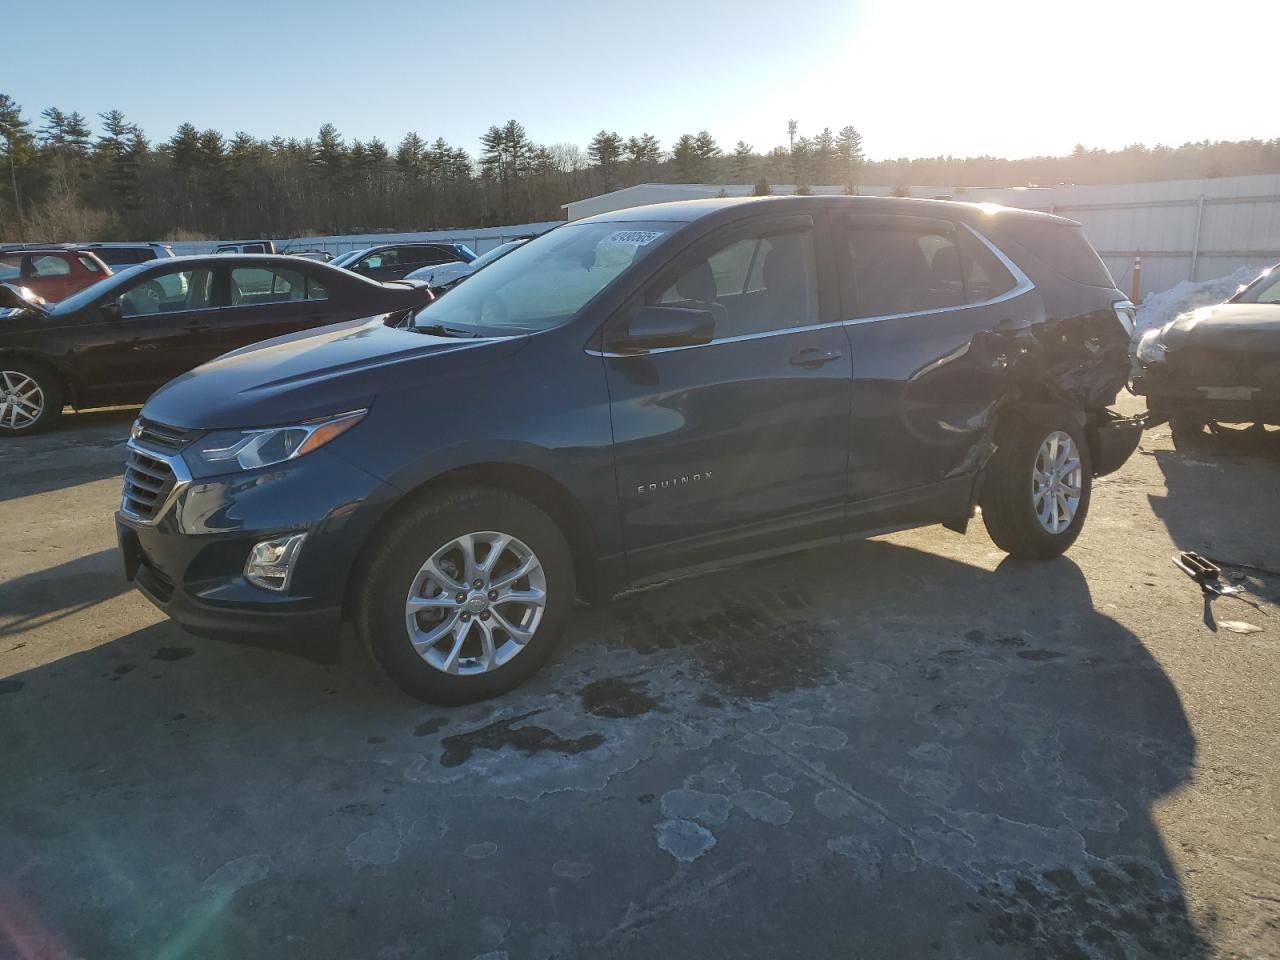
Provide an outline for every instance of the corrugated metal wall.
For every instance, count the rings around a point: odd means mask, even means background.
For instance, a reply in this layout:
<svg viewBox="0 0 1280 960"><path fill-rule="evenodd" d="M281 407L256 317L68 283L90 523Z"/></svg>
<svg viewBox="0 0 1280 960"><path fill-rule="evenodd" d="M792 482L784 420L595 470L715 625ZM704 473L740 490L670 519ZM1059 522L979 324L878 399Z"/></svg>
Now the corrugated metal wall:
<svg viewBox="0 0 1280 960"><path fill-rule="evenodd" d="M916 198L948 197L957 200L992 203L1056 213L1079 221L1122 289L1130 292L1134 257L1142 256L1142 294L1161 291L1187 279L1202 280L1225 276L1246 265L1260 269L1280 261L1280 174L1112 185L974 189L939 186L915 186L909 191ZM569 220L643 203L752 193L751 185L645 184L567 204ZM868 185L860 189L864 195L889 195L890 187ZM813 193L839 193L840 187L814 186ZM774 186L775 194L790 193L792 187Z"/></svg>

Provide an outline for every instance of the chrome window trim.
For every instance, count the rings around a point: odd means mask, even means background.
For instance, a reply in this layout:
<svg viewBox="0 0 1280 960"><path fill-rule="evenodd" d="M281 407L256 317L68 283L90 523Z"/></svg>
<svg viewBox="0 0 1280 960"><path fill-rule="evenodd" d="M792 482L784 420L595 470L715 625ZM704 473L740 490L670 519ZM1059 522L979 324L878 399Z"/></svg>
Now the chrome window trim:
<svg viewBox="0 0 1280 960"><path fill-rule="evenodd" d="M967 230L990 250L1010 272L1015 281L1015 286L999 296L982 301L942 308L860 318L854 318L843 321L845 326L873 323L889 320L952 312L995 305L1015 298L1034 290L1035 286L1022 270L1001 250L981 233L965 222L959 225Z"/></svg>
<svg viewBox="0 0 1280 960"><path fill-rule="evenodd" d="M935 309L848 319L773 330L712 340L708 343L659 348L631 353L612 352L589 349L584 351L590 355L608 358L619 358L643 356L716 346L720 344L760 339L791 333L811 331L838 326L850 326L992 306L1014 299L1034 290L1035 285L1020 267L989 239L967 223L960 223L959 226L967 230L991 251L1015 279L1015 286L999 296L982 301Z"/></svg>
<svg viewBox="0 0 1280 960"><path fill-rule="evenodd" d="M126 444L127 448L149 458L164 462L173 473L175 478L174 485L165 499L158 507L151 518L145 518L127 508L128 497L122 490L120 512L137 524L143 526L154 526L168 511L177 498L192 483L192 477L180 455L172 456L158 452L131 439Z"/></svg>
<svg viewBox="0 0 1280 960"><path fill-rule="evenodd" d="M734 343L768 338L792 333L805 332L842 326L842 321L834 320L826 322L792 327L784 327L771 330L716 339L704 344L693 344L629 352L616 352L587 349L585 352L593 356L608 358L618 358L637 357L709 347L727 343Z"/></svg>

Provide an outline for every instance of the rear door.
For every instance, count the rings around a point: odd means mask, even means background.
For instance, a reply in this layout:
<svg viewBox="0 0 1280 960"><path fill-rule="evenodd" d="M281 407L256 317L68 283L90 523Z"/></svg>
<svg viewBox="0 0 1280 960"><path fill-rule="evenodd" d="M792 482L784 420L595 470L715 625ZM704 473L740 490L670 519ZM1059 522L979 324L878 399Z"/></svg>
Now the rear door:
<svg viewBox="0 0 1280 960"><path fill-rule="evenodd" d="M606 355L618 489L630 574L635 578L798 542L840 536L845 504L851 371L847 339L838 317L825 223L805 215L764 219L720 233L683 255L613 322L625 326L629 310L644 303L700 307L717 315L714 341L700 346L659 349L636 355Z"/></svg>
<svg viewBox="0 0 1280 960"><path fill-rule="evenodd" d="M972 476L990 450L986 445L996 406L1009 389L1008 357L1015 320L1026 313L1031 284L995 247L966 225L933 218L865 215L845 218L839 250L847 328L853 354L853 389L850 446L850 509L853 525L864 530L918 521L954 519L957 501L967 502Z"/></svg>
<svg viewBox="0 0 1280 960"><path fill-rule="evenodd" d="M226 352L249 344L343 319L336 315L327 289L308 270L281 267L233 266L229 269L228 302L217 317L220 352Z"/></svg>

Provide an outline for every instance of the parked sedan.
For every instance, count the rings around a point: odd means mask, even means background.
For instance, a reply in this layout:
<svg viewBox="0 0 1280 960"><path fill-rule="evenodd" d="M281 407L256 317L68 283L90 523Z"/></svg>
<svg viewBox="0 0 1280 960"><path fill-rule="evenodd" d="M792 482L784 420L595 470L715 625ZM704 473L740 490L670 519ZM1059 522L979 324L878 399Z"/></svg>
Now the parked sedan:
<svg viewBox="0 0 1280 960"><path fill-rule="evenodd" d="M1068 550L1086 522L1092 478L1116 470L1135 449L1141 429L1106 409L1127 380L1132 308L1074 222L1041 214L938 201L842 196L691 201L634 208L569 223L531 241L394 327L379 323L293 335L240 350L167 385L143 406L130 450L116 526L126 572L159 608L196 632L237 637L295 632L311 640L349 618L397 684L420 698L452 704L510 690L546 662L573 614L575 598L602 599L625 587L736 561L931 523L963 531L978 504L993 542L1015 556L1044 559Z"/></svg>
<svg viewBox="0 0 1280 960"><path fill-rule="evenodd" d="M23 286L49 302L59 301L110 276L113 270L91 251L57 247L48 249L32 248L16 249L0 252L0 283L11 283Z"/></svg>
<svg viewBox="0 0 1280 960"><path fill-rule="evenodd" d="M527 241L527 237L505 242L481 255L469 262L458 261L423 267L408 274L406 279L420 280L426 283L438 294L451 288L476 272L510 253Z"/></svg>
<svg viewBox="0 0 1280 960"><path fill-rule="evenodd" d="M378 280L389 280L405 278L411 272L430 266L452 263L469 263L477 257L466 244L449 242L407 242L379 245L334 259L335 264L353 272Z"/></svg>
<svg viewBox="0 0 1280 960"><path fill-rule="evenodd" d="M0 284L0 315L0 436L40 432L53 424L67 403L77 409L142 401L161 384L225 352L266 338L338 322L409 310L432 300L426 285L408 282L383 285L319 263L283 256L213 255L159 259L130 268L51 306L43 308L24 297L16 286Z"/></svg>
<svg viewBox="0 0 1280 960"><path fill-rule="evenodd" d="M1206 441L1205 427L1223 423L1280 425L1280 264L1266 271L1224 303L1196 309L1144 334L1135 348L1136 369L1131 384L1134 393L1147 396L1152 424L1168 419L1175 446L1193 447Z"/></svg>

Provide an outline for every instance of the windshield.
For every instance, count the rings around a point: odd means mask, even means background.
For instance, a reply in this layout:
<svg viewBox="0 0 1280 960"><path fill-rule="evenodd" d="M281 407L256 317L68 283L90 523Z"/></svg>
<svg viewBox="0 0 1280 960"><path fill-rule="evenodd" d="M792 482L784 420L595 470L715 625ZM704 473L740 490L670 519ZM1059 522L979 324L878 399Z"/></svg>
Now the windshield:
<svg viewBox="0 0 1280 960"><path fill-rule="evenodd" d="M653 250L679 224L667 222L622 223L602 222L565 225L525 244L474 275L448 295L419 310L414 319L418 327L436 326L490 333L518 333L543 331L566 322L614 279Z"/></svg>
<svg viewBox="0 0 1280 960"><path fill-rule="evenodd" d="M1232 302L1243 303L1268 303L1275 304L1280 303L1280 271L1273 268L1265 272L1244 290L1231 300Z"/></svg>
<svg viewBox="0 0 1280 960"><path fill-rule="evenodd" d="M336 256L329 264L336 266L344 266L352 261L371 248L362 248L362 249L350 251Z"/></svg>

